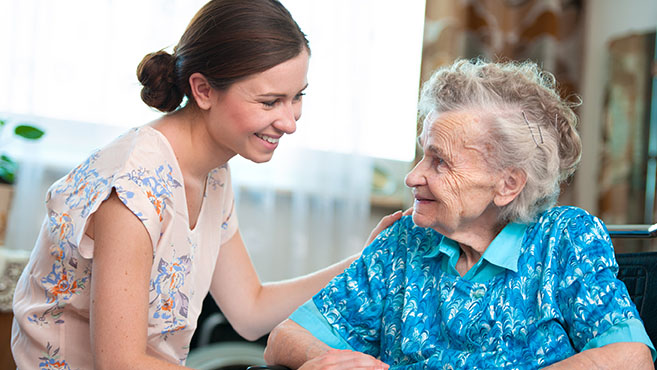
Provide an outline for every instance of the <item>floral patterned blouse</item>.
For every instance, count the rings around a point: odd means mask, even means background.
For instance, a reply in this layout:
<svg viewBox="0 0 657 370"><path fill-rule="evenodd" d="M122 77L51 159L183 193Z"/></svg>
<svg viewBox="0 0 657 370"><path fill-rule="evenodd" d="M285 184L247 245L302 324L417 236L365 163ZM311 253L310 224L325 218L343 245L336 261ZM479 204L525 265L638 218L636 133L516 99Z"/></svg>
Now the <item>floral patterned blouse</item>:
<svg viewBox="0 0 657 370"><path fill-rule="evenodd" d="M150 280L148 338L148 353L161 359L178 364L184 364L204 298L209 290L220 246L237 231L237 217L233 212L234 200L230 182L230 173L227 164L208 173L203 202L196 226L190 230L182 175L175 155L167 139L158 131L147 125L131 130L91 156L50 188L46 197L47 215L29 262L17 285L14 298L14 322L12 336L12 350L19 369L92 369L89 320L91 267L95 243L84 232L91 222L95 211L114 189L121 200L143 223L152 241L153 261Z"/></svg>
<svg viewBox="0 0 657 370"><path fill-rule="evenodd" d="M488 368L537 369L559 361L586 349L623 341L644 342L655 352L624 284L616 278L617 266L609 236L601 221L580 209L572 207L557 207L544 212L536 223L529 225L509 224L492 242L476 265L463 276L454 269L459 256L458 244L433 230L414 226L411 216L406 216L382 233L345 272L337 277L311 300L296 311L290 318L332 347L357 350L379 358L395 369L480 369Z"/></svg>

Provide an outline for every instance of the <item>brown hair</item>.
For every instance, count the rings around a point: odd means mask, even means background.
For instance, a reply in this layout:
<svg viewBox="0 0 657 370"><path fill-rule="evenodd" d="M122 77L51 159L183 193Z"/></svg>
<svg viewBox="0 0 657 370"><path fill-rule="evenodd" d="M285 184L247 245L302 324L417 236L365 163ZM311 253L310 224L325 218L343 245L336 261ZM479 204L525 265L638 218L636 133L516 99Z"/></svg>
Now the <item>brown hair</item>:
<svg viewBox="0 0 657 370"><path fill-rule="evenodd" d="M235 82L250 75L264 71L295 57L304 49L310 52L308 40L288 11L278 0L211 0L201 8L191 21L174 50L173 55L163 51L147 54L137 68L137 75L142 86L141 97L146 104L163 112L170 112L177 109L185 96L193 102L188 78L195 72L203 74L208 80L212 87L218 90L226 90Z"/></svg>

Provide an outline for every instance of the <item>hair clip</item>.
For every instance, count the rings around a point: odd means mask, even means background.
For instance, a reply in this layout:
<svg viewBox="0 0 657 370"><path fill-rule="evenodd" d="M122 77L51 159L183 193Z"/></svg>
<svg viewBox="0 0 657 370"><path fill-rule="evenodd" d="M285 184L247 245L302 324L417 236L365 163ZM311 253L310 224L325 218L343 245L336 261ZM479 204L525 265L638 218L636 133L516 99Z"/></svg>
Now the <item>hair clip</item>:
<svg viewBox="0 0 657 370"><path fill-rule="evenodd" d="M536 146L540 146L536 139L532 127L528 121L524 112L523 110L522 112L522 116L524 120L527 125L530 132L532 136L533 141L535 142ZM544 142L541 129L540 130L540 125L536 125L540 138L540 144L543 144Z"/></svg>

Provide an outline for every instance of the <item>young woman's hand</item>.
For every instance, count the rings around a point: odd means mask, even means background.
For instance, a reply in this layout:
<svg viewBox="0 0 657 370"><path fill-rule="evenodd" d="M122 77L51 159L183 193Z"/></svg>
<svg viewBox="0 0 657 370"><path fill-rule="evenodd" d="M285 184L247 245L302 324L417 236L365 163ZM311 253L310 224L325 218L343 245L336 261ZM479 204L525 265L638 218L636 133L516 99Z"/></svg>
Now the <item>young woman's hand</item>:
<svg viewBox="0 0 657 370"><path fill-rule="evenodd" d="M402 217L408 215L412 213L412 208L408 208L408 209L402 212L401 210L389 215L383 217L375 227L372 231L367 240L365 246L369 245L381 232L398 220Z"/></svg>

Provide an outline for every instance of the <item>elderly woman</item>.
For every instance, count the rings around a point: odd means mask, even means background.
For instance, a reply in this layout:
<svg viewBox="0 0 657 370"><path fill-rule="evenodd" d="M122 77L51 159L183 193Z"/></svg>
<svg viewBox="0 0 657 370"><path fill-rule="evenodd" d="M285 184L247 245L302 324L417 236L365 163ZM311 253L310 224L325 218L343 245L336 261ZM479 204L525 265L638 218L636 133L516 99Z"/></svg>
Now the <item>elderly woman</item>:
<svg viewBox="0 0 657 370"><path fill-rule="evenodd" d="M572 104L561 99L555 90L555 78L532 63L492 63L462 60L436 71L423 88L419 109L425 121L419 141L425 155L405 179L415 198L412 217L407 215L383 232L344 273L340 275L272 332L265 357L268 363L305 368L407 368L454 369L496 368L530 369L541 368L653 368L654 348L623 283L616 278L617 266L609 236L601 220L576 207L554 207L561 183L573 173L579 161L581 149Z"/></svg>

